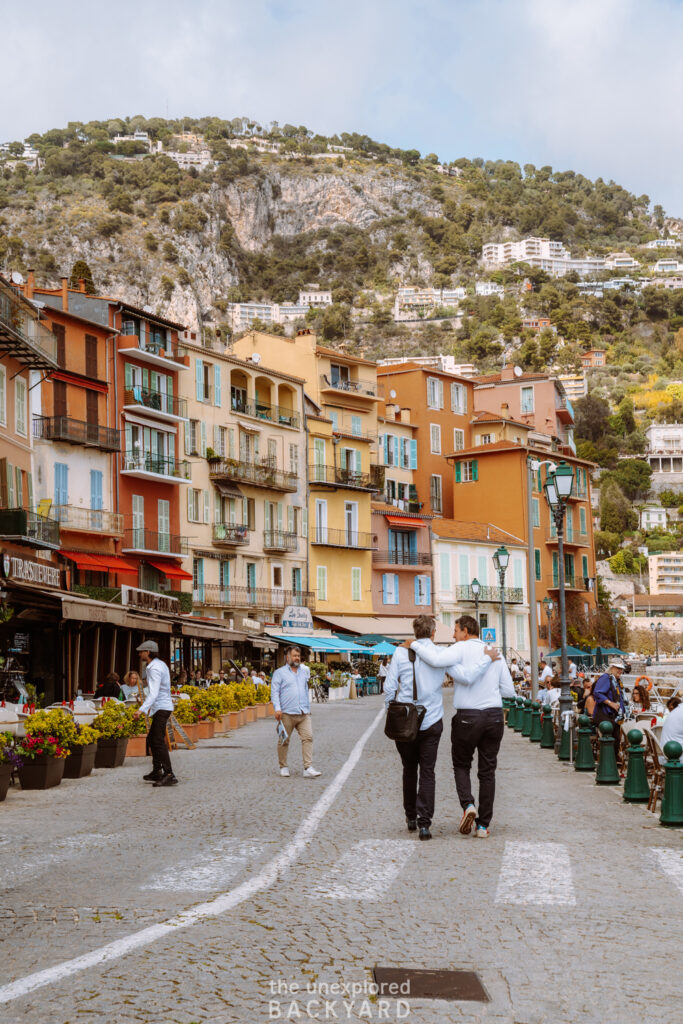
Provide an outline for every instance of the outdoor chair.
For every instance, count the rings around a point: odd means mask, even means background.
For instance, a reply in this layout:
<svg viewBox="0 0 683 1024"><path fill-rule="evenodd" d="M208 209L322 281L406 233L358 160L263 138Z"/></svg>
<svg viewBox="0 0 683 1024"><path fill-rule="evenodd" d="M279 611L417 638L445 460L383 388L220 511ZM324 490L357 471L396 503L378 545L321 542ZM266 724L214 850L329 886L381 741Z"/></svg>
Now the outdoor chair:
<svg viewBox="0 0 683 1024"><path fill-rule="evenodd" d="M657 804L657 800L661 798L663 791L665 774L664 769L665 758L661 748L653 733L649 729L643 728L646 748L645 762L650 790L650 798L648 802L648 810L655 813Z"/></svg>

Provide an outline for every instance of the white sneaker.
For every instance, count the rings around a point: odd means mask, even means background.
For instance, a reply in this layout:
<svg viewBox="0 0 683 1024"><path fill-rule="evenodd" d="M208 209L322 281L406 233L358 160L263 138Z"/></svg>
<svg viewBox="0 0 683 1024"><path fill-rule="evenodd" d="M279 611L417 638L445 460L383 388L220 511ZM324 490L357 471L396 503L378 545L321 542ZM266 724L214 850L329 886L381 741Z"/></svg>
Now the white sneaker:
<svg viewBox="0 0 683 1024"><path fill-rule="evenodd" d="M476 830L475 835L478 838L485 838L489 837L489 830L483 826L479 825Z"/></svg>
<svg viewBox="0 0 683 1024"><path fill-rule="evenodd" d="M311 766L304 770L303 774L304 778L315 778L319 777L322 773Z"/></svg>
<svg viewBox="0 0 683 1024"><path fill-rule="evenodd" d="M281 777L290 777L290 772L288 767L281 767L279 771Z"/></svg>
<svg viewBox="0 0 683 1024"><path fill-rule="evenodd" d="M470 833L476 817L476 809L474 805L470 803L464 811L461 820L459 827L459 832L465 835L469 835Z"/></svg>

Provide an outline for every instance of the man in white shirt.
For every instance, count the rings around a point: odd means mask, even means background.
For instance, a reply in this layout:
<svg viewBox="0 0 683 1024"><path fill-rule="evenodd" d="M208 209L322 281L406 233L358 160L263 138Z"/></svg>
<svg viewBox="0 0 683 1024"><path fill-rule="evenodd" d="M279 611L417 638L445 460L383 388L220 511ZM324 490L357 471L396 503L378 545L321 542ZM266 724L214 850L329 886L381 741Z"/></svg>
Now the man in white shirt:
<svg viewBox="0 0 683 1024"><path fill-rule="evenodd" d="M553 670L545 659L541 658L539 662L539 682L541 687L545 685L546 680L552 678L553 674Z"/></svg>
<svg viewBox="0 0 683 1024"><path fill-rule="evenodd" d="M483 838L488 837L495 795L495 773L498 753L504 732L502 697L517 696L505 659L494 659L473 682L463 682L455 676L453 703L455 711L451 724L451 749L456 787L463 812L459 829L462 834L469 834L476 820L476 836ZM445 649L436 647L431 641L419 640L411 645L421 659L434 668L446 666L454 661L464 669L482 658L485 648L483 642L479 640L479 625L473 617L464 615L456 620L454 632L455 644ZM475 749L478 753L479 809L475 807L470 778L471 767Z"/></svg>
<svg viewBox="0 0 683 1024"><path fill-rule="evenodd" d="M395 649L385 681L385 706L395 699L404 703L413 703L413 671L417 689L417 703L426 709L417 738L411 742L395 741L403 766L403 800L408 830L413 832L419 827L419 840L431 840L430 828L434 813L435 795L435 766L439 743L443 729L443 707L442 690L444 678L444 668L432 668L423 660L410 661L410 652L404 645ZM492 662L482 649L478 659L469 666L448 663L448 671L456 681L471 682L479 678ZM412 621L415 637L432 645L436 627L433 615L419 615Z"/></svg>
<svg viewBox="0 0 683 1024"><path fill-rule="evenodd" d="M177 785L178 781L173 772L168 749L166 745L166 726L173 709L171 694L170 674L167 666L158 656L158 644L154 641L146 641L136 648L146 669L146 682L148 689L148 696L136 713L136 717L151 712L152 721L147 738L153 761L152 772L144 776L144 780L153 782L156 787Z"/></svg>
<svg viewBox="0 0 683 1024"><path fill-rule="evenodd" d="M575 663L572 659L569 659L568 664L568 672L570 683L574 683L577 678L577 667Z"/></svg>
<svg viewBox="0 0 683 1024"><path fill-rule="evenodd" d="M662 749L667 742L674 740L683 745L683 702L672 711L667 714L663 724L660 742ZM683 761L683 754L680 759Z"/></svg>
<svg viewBox="0 0 683 1024"><path fill-rule="evenodd" d="M388 673L388 659L385 655L381 660L378 670L378 679L380 692L384 692L385 681Z"/></svg>
<svg viewBox="0 0 683 1024"><path fill-rule="evenodd" d="M312 766L313 736L309 693L310 671L307 665L301 665L301 648L296 645L290 645L286 650L286 664L275 670L271 680L271 698L274 708L276 720L282 723L287 733L288 737L285 743L279 743L277 747L280 776L284 778L290 777L287 761L288 757L289 741L294 730L298 732L301 741L304 772L304 778L311 779L318 778L322 773Z"/></svg>
<svg viewBox="0 0 683 1024"><path fill-rule="evenodd" d="M554 677L551 677L546 680L544 687L539 690L538 699L542 705L551 705L560 701L561 690L554 685Z"/></svg>

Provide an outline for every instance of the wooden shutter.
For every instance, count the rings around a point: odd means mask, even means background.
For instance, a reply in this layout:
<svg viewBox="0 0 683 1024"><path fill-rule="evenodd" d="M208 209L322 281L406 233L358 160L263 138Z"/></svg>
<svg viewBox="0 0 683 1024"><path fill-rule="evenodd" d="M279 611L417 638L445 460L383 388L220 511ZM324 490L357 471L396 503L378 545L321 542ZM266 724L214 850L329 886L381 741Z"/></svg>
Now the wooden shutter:
<svg viewBox="0 0 683 1024"><path fill-rule="evenodd" d="M98 379L98 342L96 337L91 335L85 334L85 371L86 375L94 379Z"/></svg>
<svg viewBox="0 0 683 1024"><path fill-rule="evenodd" d="M88 390L86 393L86 420L89 425L98 425L98 392Z"/></svg>
<svg viewBox="0 0 683 1024"><path fill-rule="evenodd" d="M57 362L60 367L64 368L66 364L65 335L65 328L62 324L52 323L52 331L57 340Z"/></svg>
<svg viewBox="0 0 683 1024"><path fill-rule="evenodd" d="M66 383L58 380L53 380L53 412L55 417L66 417L67 413Z"/></svg>

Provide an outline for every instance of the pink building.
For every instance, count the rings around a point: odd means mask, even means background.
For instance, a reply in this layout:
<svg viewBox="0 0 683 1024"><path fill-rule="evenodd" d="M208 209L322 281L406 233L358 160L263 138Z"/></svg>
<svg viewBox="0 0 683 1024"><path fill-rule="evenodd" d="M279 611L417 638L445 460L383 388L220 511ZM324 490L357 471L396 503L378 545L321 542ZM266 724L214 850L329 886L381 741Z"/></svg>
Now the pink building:
<svg viewBox="0 0 683 1024"><path fill-rule="evenodd" d="M431 614L433 609L432 563L430 517L406 512L386 503L372 503L372 530L374 547L372 554L372 592L373 612L383 617L413 617L420 614Z"/></svg>
<svg viewBox="0 0 683 1024"><path fill-rule="evenodd" d="M500 412L507 419L519 421L530 426L533 432L555 438L575 455L573 435L574 418L572 405L567 397L561 382L544 373L530 372L520 372L519 367L507 366L497 373L474 378L474 407L476 411Z"/></svg>

